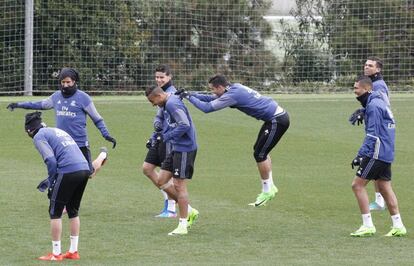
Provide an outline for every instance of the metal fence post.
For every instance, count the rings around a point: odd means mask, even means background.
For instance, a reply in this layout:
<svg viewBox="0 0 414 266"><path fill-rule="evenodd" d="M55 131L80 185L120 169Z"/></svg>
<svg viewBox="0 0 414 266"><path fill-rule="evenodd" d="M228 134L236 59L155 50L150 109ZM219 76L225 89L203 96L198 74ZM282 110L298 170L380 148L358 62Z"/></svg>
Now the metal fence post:
<svg viewBox="0 0 414 266"><path fill-rule="evenodd" d="M24 58L25 63L24 68L24 95L32 96L33 90L33 51L33 15L34 17L33 10L33 0L25 0L25 49Z"/></svg>

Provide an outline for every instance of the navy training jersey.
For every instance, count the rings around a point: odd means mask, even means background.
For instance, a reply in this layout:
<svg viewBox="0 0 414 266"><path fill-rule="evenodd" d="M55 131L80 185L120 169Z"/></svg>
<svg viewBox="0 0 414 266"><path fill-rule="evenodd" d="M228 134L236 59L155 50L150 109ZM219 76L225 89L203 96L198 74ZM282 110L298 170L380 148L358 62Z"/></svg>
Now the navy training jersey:
<svg viewBox="0 0 414 266"><path fill-rule="evenodd" d="M248 87L238 83L234 83L229 86L224 94L219 97L215 96L198 94L191 94L189 101L197 108L206 113L219 110L228 107L235 108L246 114L259 120L268 121L274 117L278 104L272 98L263 96L258 92Z"/></svg>
<svg viewBox="0 0 414 266"><path fill-rule="evenodd" d="M363 143L358 152L358 157L366 156L375 159L390 163L392 163L394 159L395 145L395 120L389 105L387 105L380 91L374 91L369 96L366 107L364 116L365 124L365 129L366 135Z"/></svg>
<svg viewBox="0 0 414 266"><path fill-rule="evenodd" d="M33 138L34 145L41 155L48 167L49 176L53 176L57 173L70 173L82 170L89 170L89 165L78 146L71 136L63 130L56 128L41 128Z"/></svg>
<svg viewBox="0 0 414 266"><path fill-rule="evenodd" d="M161 108L164 114L164 120L168 123L168 127L163 134L163 138L165 142L170 142L172 145L172 151L184 152L188 152L193 151L197 149L196 134L196 130L193 123L190 115L187 108L179 97L173 94L170 94L164 107Z"/></svg>
<svg viewBox="0 0 414 266"><path fill-rule="evenodd" d="M101 133L103 137L109 136L109 133L103 119L97 111L92 101L90 96L86 93L78 89L72 97L65 98L60 91L57 91L47 98L41 101L35 102L26 102L18 103L18 107L28 109L44 110L53 108L55 112L56 127L65 131L73 138L79 147L89 146L86 126L87 122L86 115L89 115L92 120Z"/></svg>
<svg viewBox="0 0 414 266"><path fill-rule="evenodd" d="M383 79L379 79L373 82L373 86L372 90L374 91L378 91L382 97L386 105L390 106L389 91L387 85Z"/></svg>

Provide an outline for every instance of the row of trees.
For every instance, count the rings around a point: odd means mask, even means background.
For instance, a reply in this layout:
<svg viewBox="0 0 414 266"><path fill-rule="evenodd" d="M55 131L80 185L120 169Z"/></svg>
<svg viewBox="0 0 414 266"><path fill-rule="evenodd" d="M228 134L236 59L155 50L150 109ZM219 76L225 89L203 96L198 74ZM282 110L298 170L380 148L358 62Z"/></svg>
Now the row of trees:
<svg viewBox="0 0 414 266"><path fill-rule="evenodd" d="M64 66L71 66L80 70L83 87L88 90L140 90L153 82L153 69L157 64L164 63L171 65L174 70L176 85L204 90L207 78L217 72L221 72L238 81L257 88L272 88L291 85L300 86L309 82L311 86L330 85L349 86L349 79L354 76L367 56L376 55L384 58L386 65L386 79L392 83L413 83L412 79L414 67L413 28L413 7L405 1L389 0L338 1L324 0L297 0L297 9L292 12L297 24L281 22L282 32L274 33L268 21L263 18L270 5L270 0L153 0L100 0L78 1L34 0L34 90L55 89L57 71ZM24 1L1 0L4 15L0 19L0 70L8 80L0 82L2 88L21 90L23 77L24 11ZM273 49L284 49L284 58L277 58L271 50L265 48L265 41L277 34L277 43L273 44Z"/></svg>
<svg viewBox="0 0 414 266"><path fill-rule="evenodd" d="M271 52L265 50L263 40L271 34L271 27L262 17L270 1L256 0L252 1L238 0L227 1L217 0L199 0L159 1L136 0L132 1L106 0L93 0L80 2L48 0L35 0L34 13L34 89L55 88L57 71L64 66L75 66L81 73L81 84L89 90L126 90L141 89L153 82L153 70L156 65L162 63L171 65L174 70L175 79L181 86L204 87L207 77L219 71L226 73L232 78L239 79L253 85L259 85L256 78L273 77L275 61ZM17 27L10 27L16 15L12 10L4 10L6 17L0 19L0 24L3 29L0 33L4 41L9 48L22 51L18 53L5 53L4 56L23 62L24 23L20 23ZM21 69L11 67L10 71L22 76ZM15 84L15 89L21 89L22 84Z"/></svg>
<svg viewBox="0 0 414 266"><path fill-rule="evenodd" d="M280 35L285 52L284 65L284 74L294 82L315 81L334 82L339 86L347 86L357 73L362 72L362 65L368 56L378 56L383 59L385 64L384 70L386 81L397 86L414 86L414 23L414 1L388 0L339 1L333 0L297 0L297 9L291 12L298 24L298 28L281 21L283 31ZM307 75L302 73L312 73Z"/></svg>

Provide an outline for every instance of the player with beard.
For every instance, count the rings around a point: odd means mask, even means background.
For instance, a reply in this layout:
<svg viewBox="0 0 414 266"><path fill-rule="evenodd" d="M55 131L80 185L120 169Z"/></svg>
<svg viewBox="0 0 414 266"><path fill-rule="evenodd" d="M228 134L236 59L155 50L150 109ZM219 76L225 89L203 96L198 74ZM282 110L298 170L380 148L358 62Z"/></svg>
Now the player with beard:
<svg viewBox="0 0 414 266"><path fill-rule="evenodd" d="M107 156L107 152L106 148L101 148L101 152L98 157L99 160L91 161L91 156L86 126L87 115L90 117L105 139L113 144L114 149L116 145L116 140L110 135L103 119L96 109L92 100L88 94L81 90L79 85L80 79L78 72L72 68L62 68L58 76L60 89L47 98L40 101L30 102L32 101L24 102L10 103L7 107L11 112L16 108L43 110L54 109L55 113L56 127L68 133L74 140L82 152L90 167L91 176L95 175L98 170L106 160Z"/></svg>

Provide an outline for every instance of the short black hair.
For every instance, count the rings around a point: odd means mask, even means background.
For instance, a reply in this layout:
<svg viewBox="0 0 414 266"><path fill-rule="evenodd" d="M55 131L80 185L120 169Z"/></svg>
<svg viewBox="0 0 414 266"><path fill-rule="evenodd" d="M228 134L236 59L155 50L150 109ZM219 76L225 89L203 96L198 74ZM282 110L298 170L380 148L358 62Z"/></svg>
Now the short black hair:
<svg viewBox="0 0 414 266"><path fill-rule="evenodd" d="M381 69L381 71L383 67L383 63L382 61L379 57L373 56L371 56L366 59L368 60L375 61L376 63L376 67Z"/></svg>
<svg viewBox="0 0 414 266"><path fill-rule="evenodd" d="M360 85L365 86L369 86L371 89L373 86L373 84L371 78L368 76L362 75L357 77L356 82L358 82Z"/></svg>
<svg viewBox="0 0 414 266"><path fill-rule="evenodd" d="M209 79L208 83L212 85L214 87L216 87L220 85L226 87L230 85L230 83L226 78L224 75L218 74Z"/></svg>
<svg viewBox="0 0 414 266"><path fill-rule="evenodd" d="M169 66L167 65L162 64L164 65L159 65L155 68L155 72L160 72L164 73L168 76L172 75L171 74L171 70Z"/></svg>
<svg viewBox="0 0 414 266"><path fill-rule="evenodd" d="M162 89L155 85L152 85L148 87L145 91L145 96L147 97L155 92L155 93L158 92L158 89L162 91L163 91Z"/></svg>

